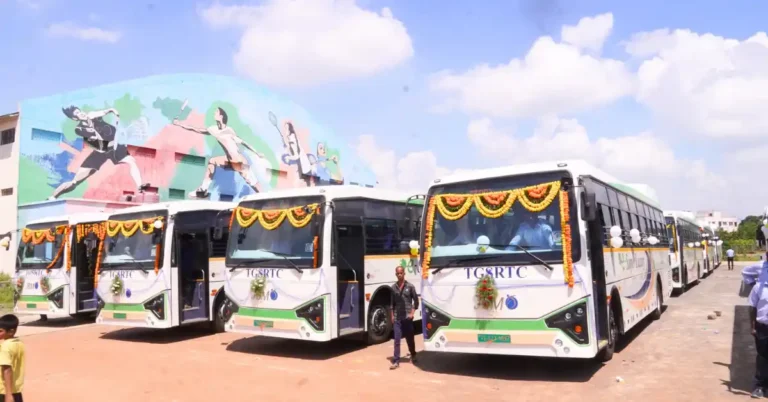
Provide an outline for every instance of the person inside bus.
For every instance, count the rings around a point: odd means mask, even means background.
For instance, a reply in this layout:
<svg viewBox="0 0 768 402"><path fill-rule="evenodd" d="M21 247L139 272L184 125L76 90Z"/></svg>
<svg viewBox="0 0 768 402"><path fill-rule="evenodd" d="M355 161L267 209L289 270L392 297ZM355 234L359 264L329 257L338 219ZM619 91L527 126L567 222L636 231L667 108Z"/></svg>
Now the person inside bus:
<svg viewBox="0 0 768 402"><path fill-rule="evenodd" d="M529 212L523 212L525 219L519 226L515 235L510 242L506 250L517 250L518 247L523 247L528 250L532 249L549 250L554 247L554 242L552 228L545 220L539 218L536 214Z"/></svg>
<svg viewBox="0 0 768 402"><path fill-rule="evenodd" d="M465 245L474 243L474 239L472 239L472 232L470 226L470 216L466 216L455 221L444 220L441 222L441 226L446 234L446 238L454 238L445 245L447 246L452 246Z"/></svg>

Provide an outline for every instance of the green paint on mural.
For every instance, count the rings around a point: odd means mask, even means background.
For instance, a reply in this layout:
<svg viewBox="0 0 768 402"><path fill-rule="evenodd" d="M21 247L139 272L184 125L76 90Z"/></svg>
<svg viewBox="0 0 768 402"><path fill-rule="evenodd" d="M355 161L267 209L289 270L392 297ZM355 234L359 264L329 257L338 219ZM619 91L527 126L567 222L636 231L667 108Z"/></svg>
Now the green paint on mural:
<svg viewBox="0 0 768 402"><path fill-rule="evenodd" d="M326 145L326 156L328 160L325 165L330 175L333 180L342 181L343 177L342 172L340 168L341 162L341 152L336 148L328 148ZM331 159L335 157L337 158L337 162L335 164Z"/></svg>
<svg viewBox="0 0 768 402"><path fill-rule="evenodd" d="M142 115L142 111L145 107L137 97L132 97L128 92L122 97L116 100L115 100L113 108L117 110L120 116L120 124L126 126L132 122L139 119Z"/></svg>
<svg viewBox="0 0 768 402"><path fill-rule="evenodd" d="M191 111L191 107L187 106L182 110L183 101L178 99L168 98L158 98L152 104L153 108L158 109L163 116L166 117L171 123L176 118L183 121L187 118Z"/></svg>
<svg viewBox="0 0 768 402"><path fill-rule="evenodd" d="M270 165L275 169L279 166L273 151L265 141L259 136L246 124L240 118L238 109L233 104L222 101L215 101L206 112L205 122L206 128L215 125L214 114L215 110L220 107L227 113L227 125L233 129L239 137L265 156ZM206 142L211 152L211 157L224 155L224 151L215 138L206 135ZM277 183L277 175L271 174L270 186L275 187ZM276 131L273 135L278 135Z"/></svg>
<svg viewBox="0 0 768 402"><path fill-rule="evenodd" d="M19 180L18 191L18 200L19 204L23 204L45 200L52 195L54 188L50 183L49 176L49 172L44 168L24 155L20 155L19 162L19 170L23 176L23 180ZM87 181L80 184L77 188L61 197L63 198L82 198L87 187ZM48 183L48 185L40 185L44 183Z"/></svg>

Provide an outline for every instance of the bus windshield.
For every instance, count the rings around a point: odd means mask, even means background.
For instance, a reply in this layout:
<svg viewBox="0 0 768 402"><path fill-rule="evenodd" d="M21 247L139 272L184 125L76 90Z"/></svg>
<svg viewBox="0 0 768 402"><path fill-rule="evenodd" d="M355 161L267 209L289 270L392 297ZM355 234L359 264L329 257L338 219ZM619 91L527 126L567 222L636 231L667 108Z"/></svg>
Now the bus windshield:
<svg viewBox="0 0 768 402"><path fill-rule="evenodd" d="M309 222L304 221L307 217L288 216L288 209L323 203L324 197L312 196L250 201L241 203L239 208L261 211L270 211L272 220L262 218L256 219L248 223L242 222L237 218L233 219L228 243L227 266L234 267L241 265L257 266L296 267L309 268L313 267L315 262L315 236L317 236L318 257L321 249L321 229L316 231L312 221L323 218L314 214ZM246 223L245 227L240 223Z"/></svg>
<svg viewBox="0 0 768 402"><path fill-rule="evenodd" d="M678 250L677 238L676 234L675 219L672 217L665 217L665 222L667 230L668 239L672 239L672 244L675 252Z"/></svg>
<svg viewBox="0 0 768 402"><path fill-rule="evenodd" d="M17 261L20 269L39 269L48 268L55 259L55 263L49 268L59 268L63 265L64 257L63 253L58 253L64 242L64 231L51 231L51 229L66 226L68 222L52 222L49 223L30 225L26 227L25 234L30 237L26 240L23 235L20 241L17 254Z"/></svg>
<svg viewBox="0 0 768 402"><path fill-rule="evenodd" d="M119 222L123 226L115 233L108 229L102 253L104 257L101 264L102 269L139 269L146 270L153 269L157 251L157 247L153 242L154 231L150 231L150 227L156 218L161 217L164 229L167 222L167 211L150 211L139 213L112 215L109 222ZM141 227L136 228L132 226L141 223ZM160 250L160 258L162 258L162 244Z"/></svg>
<svg viewBox="0 0 768 402"><path fill-rule="evenodd" d="M482 265L495 264L539 264L536 258L552 263L562 263L563 259L562 228L560 216L560 196L558 191L545 208L536 212L528 211L520 200L516 199L506 213L498 217L488 217L479 211L475 205L471 205L466 214L457 219L447 219L436 207L431 246L431 268L451 266L473 266L482 260ZM443 194L474 194L518 189L550 182L557 182L571 175L566 172L547 172L451 184L432 188L429 194L429 198ZM579 257L579 238L575 211L576 205L575 200L570 199L570 221L572 237L571 253L573 261L577 261ZM547 197L543 194L542 201Z"/></svg>

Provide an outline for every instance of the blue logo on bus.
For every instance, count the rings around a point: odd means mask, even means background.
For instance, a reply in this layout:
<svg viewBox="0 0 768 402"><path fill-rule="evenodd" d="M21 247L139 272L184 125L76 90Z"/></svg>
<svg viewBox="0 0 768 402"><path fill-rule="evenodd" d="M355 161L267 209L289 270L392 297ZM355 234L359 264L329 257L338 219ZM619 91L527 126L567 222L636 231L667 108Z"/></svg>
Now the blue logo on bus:
<svg viewBox="0 0 768 402"><path fill-rule="evenodd" d="M132 294L130 289L126 289L126 297L129 298L131 297L131 293Z"/></svg>
<svg viewBox="0 0 768 402"><path fill-rule="evenodd" d="M35 282L34 285L35 289L38 289L39 284L37 283L39 282Z"/></svg>
<svg viewBox="0 0 768 402"><path fill-rule="evenodd" d="M274 301L275 300L278 298L278 294L276 290L272 289L274 290L271 290L269 295L270 299Z"/></svg>
<svg viewBox="0 0 768 402"><path fill-rule="evenodd" d="M518 305L518 301L515 296L511 296L507 295L505 302L506 307L511 310L517 309Z"/></svg>

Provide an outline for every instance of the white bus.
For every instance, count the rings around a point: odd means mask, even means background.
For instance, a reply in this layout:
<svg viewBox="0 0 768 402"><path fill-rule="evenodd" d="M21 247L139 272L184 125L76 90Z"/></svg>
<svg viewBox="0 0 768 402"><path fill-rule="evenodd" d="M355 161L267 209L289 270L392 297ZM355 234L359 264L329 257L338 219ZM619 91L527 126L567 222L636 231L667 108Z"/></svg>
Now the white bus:
<svg viewBox="0 0 768 402"><path fill-rule="evenodd" d="M418 237L418 222L423 206L423 202L394 191L344 185L283 190L248 196L243 199L233 213L228 238L225 278L226 283L219 293L225 295L225 301L217 308L227 331L322 342L343 336L357 334L373 343L387 341L393 329L390 314L391 295L390 286L396 281L395 270L398 265L405 269L406 279L418 288L419 270L414 258L409 255L409 243ZM416 312L413 320L420 320L420 312Z"/></svg>
<svg viewBox="0 0 768 402"><path fill-rule="evenodd" d="M663 215L657 202L649 196L582 161L565 161L522 165L491 169L435 180L428 192L421 237L423 321L425 349L430 351L492 354L611 359L618 338L647 316L660 317L663 303L671 293L671 277Z"/></svg>
<svg viewBox="0 0 768 402"><path fill-rule="evenodd" d="M670 246L670 257L677 269L673 269L672 274L673 286L675 290L681 293L685 291L689 285L698 281L703 278L706 272L704 264L703 251L701 244L702 239L701 235L700 228L688 214L680 211L664 211L666 226L673 240Z"/></svg>
<svg viewBox="0 0 768 402"><path fill-rule="evenodd" d="M94 289L94 276L99 232L103 231L103 223L108 215L103 213L83 213L66 216L41 219L32 221L21 231L14 282L17 294L14 309L14 313L40 315L42 319L94 314L96 310L96 301Z"/></svg>
<svg viewBox="0 0 768 402"><path fill-rule="evenodd" d="M105 225L105 237L100 250L102 257L97 268L98 323L134 327L167 328L190 323L213 322L213 309L216 299L216 292L224 283L223 261L217 257L224 255L227 244L211 240L217 218L227 222L229 210L234 207L235 203L189 200L145 205L123 209L111 215Z"/></svg>

